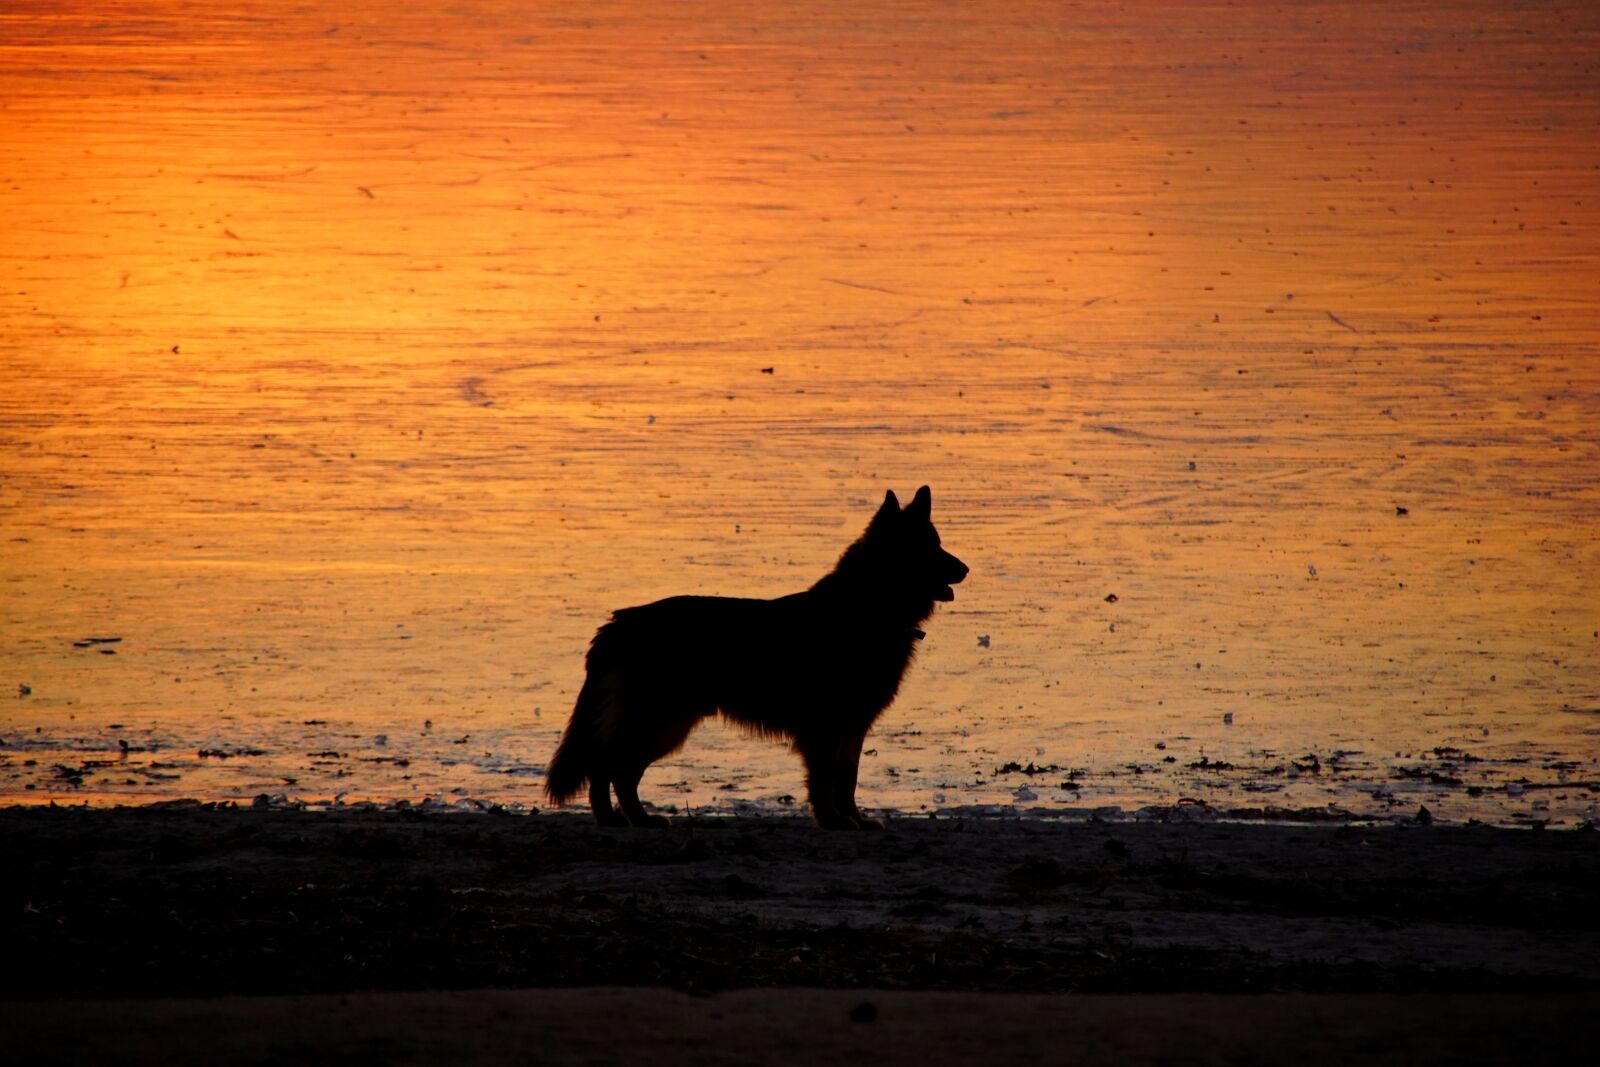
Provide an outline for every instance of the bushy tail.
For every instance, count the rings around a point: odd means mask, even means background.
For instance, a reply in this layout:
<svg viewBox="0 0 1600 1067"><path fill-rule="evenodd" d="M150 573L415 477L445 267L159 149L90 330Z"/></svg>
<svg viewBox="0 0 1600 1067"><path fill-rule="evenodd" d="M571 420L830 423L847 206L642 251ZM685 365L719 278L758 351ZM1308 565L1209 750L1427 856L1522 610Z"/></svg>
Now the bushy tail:
<svg viewBox="0 0 1600 1067"><path fill-rule="evenodd" d="M601 713L600 700L591 681L587 679L578 696L572 717L547 769L545 792L553 803L560 804L571 800L583 790L587 781Z"/></svg>

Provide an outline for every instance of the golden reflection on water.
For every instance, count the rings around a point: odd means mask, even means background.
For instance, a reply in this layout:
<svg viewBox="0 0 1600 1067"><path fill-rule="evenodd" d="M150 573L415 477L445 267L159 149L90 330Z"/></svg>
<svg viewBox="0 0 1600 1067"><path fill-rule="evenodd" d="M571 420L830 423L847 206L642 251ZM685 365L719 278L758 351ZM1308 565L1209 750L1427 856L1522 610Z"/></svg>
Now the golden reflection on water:
<svg viewBox="0 0 1600 1067"><path fill-rule="evenodd" d="M975 567L882 728L863 792L905 808L1013 799L993 767L1016 758L1087 770L1077 792L1034 781L1041 805L1087 806L1199 795L1213 802L1367 803L1389 763L1447 745L1579 779L1597 779L1600 416L1595 13L1485 3L1346 5L545 5L22 4L0 14L0 382L0 682L33 690L0 712L5 796L441 794L528 800L577 685L585 639L609 609L681 591L770 596L809 584L864 522L881 490L932 483L945 540ZM782 754L714 730L651 776L656 800L696 804L798 793L798 772ZM120 737L183 751L173 766L96 769L79 788L43 773ZM1373 770L1360 786L1289 781L1288 756L1355 749ZM1201 754L1255 769L1249 782L1178 773ZM190 749L223 744L268 749L276 760L196 761ZM1539 795L1558 816L1592 810L1592 790ZM1480 783L1514 813L1541 813L1490 775ZM1424 798L1447 818L1479 812L1455 793ZM125 637L110 656L72 642L102 632Z"/></svg>

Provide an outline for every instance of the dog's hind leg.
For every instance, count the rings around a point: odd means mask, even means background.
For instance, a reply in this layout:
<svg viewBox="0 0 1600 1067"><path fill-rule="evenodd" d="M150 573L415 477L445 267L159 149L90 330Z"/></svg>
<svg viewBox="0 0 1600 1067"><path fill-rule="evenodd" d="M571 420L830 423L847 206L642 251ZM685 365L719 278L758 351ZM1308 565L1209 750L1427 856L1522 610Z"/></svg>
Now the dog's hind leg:
<svg viewBox="0 0 1600 1067"><path fill-rule="evenodd" d="M591 771L589 778L589 795L591 808L598 824L604 826L627 826L630 822L612 806L610 793L611 789L609 779L603 772Z"/></svg>
<svg viewBox="0 0 1600 1067"><path fill-rule="evenodd" d="M649 766L679 749L702 717L710 713L710 709L691 708L677 713L657 712L650 720L654 731L637 735L625 754L619 754L614 778L618 802L629 823L636 827L669 825L669 818L646 813L636 791L644 772Z"/></svg>
<svg viewBox="0 0 1600 1067"><path fill-rule="evenodd" d="M647 814L638 796L637 787L645 769L641 768L637 771L622 771L618 773L615 785L618 801L628 824L637 827L663 827L669 825L669 819L664 816Z"/></svg>

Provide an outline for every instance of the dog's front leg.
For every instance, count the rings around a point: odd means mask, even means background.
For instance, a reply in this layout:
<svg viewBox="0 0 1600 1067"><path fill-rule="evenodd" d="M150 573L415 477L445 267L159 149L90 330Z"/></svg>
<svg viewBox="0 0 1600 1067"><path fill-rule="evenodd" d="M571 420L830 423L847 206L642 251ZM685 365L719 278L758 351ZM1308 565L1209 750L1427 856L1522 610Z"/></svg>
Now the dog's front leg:
<svg viewBox="0 0 1600 1067"><path fill-rule="evenodd" d="M816 823L823 829L836 830L852 830L858 828L856 821L840 808L838 802L838 762L834 744L825 740L812 738L796 739L796 746L806 767L808 796Z"/></svg>
<svg viewBox="0 0 1600 1067"><path fill-rule="evenodd" d="M850 734L841 740L837 753L838 772L835 784L836 803L840 813L853 822L858 829L869 830L881 830L885 828L883 821L863 815L858 808L855 797L860 761L865 738L865 731Z"/></svg>

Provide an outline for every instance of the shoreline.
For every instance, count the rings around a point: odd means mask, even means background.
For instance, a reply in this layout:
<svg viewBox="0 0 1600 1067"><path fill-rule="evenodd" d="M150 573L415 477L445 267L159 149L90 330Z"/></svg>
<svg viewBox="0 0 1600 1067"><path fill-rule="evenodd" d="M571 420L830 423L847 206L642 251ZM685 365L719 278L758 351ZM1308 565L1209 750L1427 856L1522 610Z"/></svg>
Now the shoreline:
<svg viewBox="0 0 1600 1067"><path fill-rule="evenodd" d="M1534 818L1526 813L1505 822L1453 817L1433 810L1422 797L1414 807L1380 813L1355 811L1332 802L1322 806L1224 805L1182 795L1172 802L1127 807L1115 804L1069 807L971 803L913 812L893 807L862 807L867 814L900 825L974 819L1072 825L1095 824L1113 825L1164 824L1390 827L1433 825L1525 831L1586 831L1600 829L1600 821L1589 819ZM315 814L364 813L503 816L589 819L587 803L576 801L554 808L476 798L360 799L293 796L281 792L225 799L175 798L110 794L34 794L0 797L0 810L148 811L276 811ZM743 821L811 822L805 804L768 804L746 801L688 809L645 802L646 810L669 817L676 827L725 825Z"/></svg>
<svg viewBox="0 0 1600 1067"><path fill-rule="evenodd" d="M1137 757L1063 763L986 753L961 771L925 760L932 745L921 729L887 730L863 754L880 775L865 791L872 812L896 819L963 816L1123 820L1293 821L1389 824L1415 820L1528 828L1565 828L1600 822L1600 780L1591 754L1490 750L1478 738L1396 749L1392 757L1358 748L1296 744L1286 751L1255 748L1240 735L1228 741L1151 731ZM541 786L547 767L526 757L544 747L522 733L472 728L464 723L407 736L315 719L252 726L249 743L203 731L181 738L121 721L81 727L67 737L16 721L0 735L0 806L64 803L110 806L192 802L308 808L379 807L518 813L578 813L584 806L547 807ZM797 762L784 750L781 758L709 726L696 734L710 742L689 761L663 760L647 795L656 812L677 817L787 817L804 812Z"/></svg>

